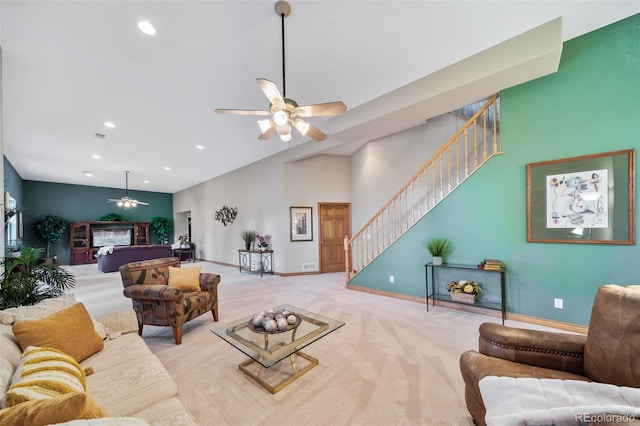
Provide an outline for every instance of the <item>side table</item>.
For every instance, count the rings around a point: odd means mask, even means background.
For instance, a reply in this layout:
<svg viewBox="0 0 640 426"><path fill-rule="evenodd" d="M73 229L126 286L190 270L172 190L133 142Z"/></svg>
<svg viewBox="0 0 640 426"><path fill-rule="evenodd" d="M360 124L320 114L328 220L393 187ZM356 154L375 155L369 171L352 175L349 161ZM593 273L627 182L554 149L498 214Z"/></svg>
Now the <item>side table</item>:
<svg viewBox="0 0 640 426"><path fill-rule="evenodd" d="M256 273L260 272L261 278L265 272L273 275L273 250L246 250L238 249L239 257L239 268L240 272L244 271Z"/></svg>
<svg viewBox="0 0 640 426"><path fill-rule="evenodd" d="M173 249L173 256L178 258L180 261L185 260L187 260L191 262L195 262L195 256L194 249L192 248L181 248L177 249Z"/></svg>

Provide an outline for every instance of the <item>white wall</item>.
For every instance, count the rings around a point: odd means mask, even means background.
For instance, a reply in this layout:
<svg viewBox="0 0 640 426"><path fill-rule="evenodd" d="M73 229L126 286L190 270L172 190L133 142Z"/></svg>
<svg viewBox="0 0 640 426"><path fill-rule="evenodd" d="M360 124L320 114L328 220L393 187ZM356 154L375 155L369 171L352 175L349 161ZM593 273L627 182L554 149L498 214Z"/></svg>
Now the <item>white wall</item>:
<svg viewBox="0 0 640 426"><path fill-rule="evenodd" d="M433 118L423 125L379 139L370 142L351 156L351 188L353 204L352 209L352 232L355 233L402 187L465 122L452 114L446 114Z"/></svg>
<svg viewBox="0 0 640 426"><path fill-rule="evenodd" d="M197 256L203 259L231 264L238 263L238 249L244 246L239 234L244 230L252 229L262 234L271 234L274 253L274 268L276 272L287 273L302 272L302 263L319 261L317 233L317 205L318 201L331 202L350 202L349 159L345 157L323 155L292 162L296 155L305 150L301 147L292 149L174 194L174 209L177 221L182 212L191 211L192 239L197 246ZM289 227L289 206L313 206L314 242L290 242ZM239 209L235 222L226 226L214 219L216 211L225 205Z"/></svg>
<svg viewBox="0 0 640 426"><path fill-rule="evenodd" d="M313 225L313 241L295 242L288 244L285 253L287 264L290 270L301 271L303 263L315 263L319 266L319 235L318 202L351 202L350 181L350 157L342 156L319 155L308 159L285 164L285 204L289 206L312 207ZM287 206L287 215L289 214Z"/></svg>

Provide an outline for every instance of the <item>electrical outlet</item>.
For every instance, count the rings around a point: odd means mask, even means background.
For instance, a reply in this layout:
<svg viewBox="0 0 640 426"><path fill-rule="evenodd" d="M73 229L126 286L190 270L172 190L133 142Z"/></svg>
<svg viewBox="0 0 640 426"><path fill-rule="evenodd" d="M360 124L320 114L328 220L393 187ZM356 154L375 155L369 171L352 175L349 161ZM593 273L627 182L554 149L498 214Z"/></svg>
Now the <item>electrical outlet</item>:
<svg viewBox="0 0 640 426"><path fill-rule="evenodd" d="M563 309L563 299L558 298L554 298L554 308L561 309Z"/></svg>
<svg viewBox="0 0 640 426"><path fill-rule="evenodd" d="M393 277L395 276L391 275L389 277L389 281L390 283L394 283L395 278Z"/></svg>

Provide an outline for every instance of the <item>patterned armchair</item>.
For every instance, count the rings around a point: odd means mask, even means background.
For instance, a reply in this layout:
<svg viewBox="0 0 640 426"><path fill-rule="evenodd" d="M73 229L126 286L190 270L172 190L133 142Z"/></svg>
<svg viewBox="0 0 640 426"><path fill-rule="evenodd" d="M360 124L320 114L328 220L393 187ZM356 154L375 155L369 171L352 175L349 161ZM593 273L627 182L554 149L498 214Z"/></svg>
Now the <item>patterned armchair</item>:
<svg viewBox="0 0 640 426"><path fill-rule="evenodd" d="M133 307L137 315L140 336L144 325L171 326L176 344L181 344L183 324L211 310L214 321L218 321L218 300L217 287L220 281L220 275L208 273L200 273L199 283L201 291L184 292L177 288L169 286L169 267L180 267L180 259L173 257L170 257L130 263L119 268L124 288L124 295L132 300Z"/></svg>

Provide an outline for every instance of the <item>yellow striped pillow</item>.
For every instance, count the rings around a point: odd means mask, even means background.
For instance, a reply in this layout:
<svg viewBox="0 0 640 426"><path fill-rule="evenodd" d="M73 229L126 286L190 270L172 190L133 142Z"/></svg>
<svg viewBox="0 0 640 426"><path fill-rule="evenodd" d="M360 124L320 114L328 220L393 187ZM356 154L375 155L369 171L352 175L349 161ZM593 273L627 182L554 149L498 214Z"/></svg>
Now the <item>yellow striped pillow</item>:
<svg viewBox="0 0 640 426"><path fill-rule="evenodd" d="M73 357L53 348L44 348L29 346L24 352L19 365L13 377L11 385L5 396L7 406L12 406L26 401L53 398L63 394L86 391L86 375L83 369Z"/></svg>

